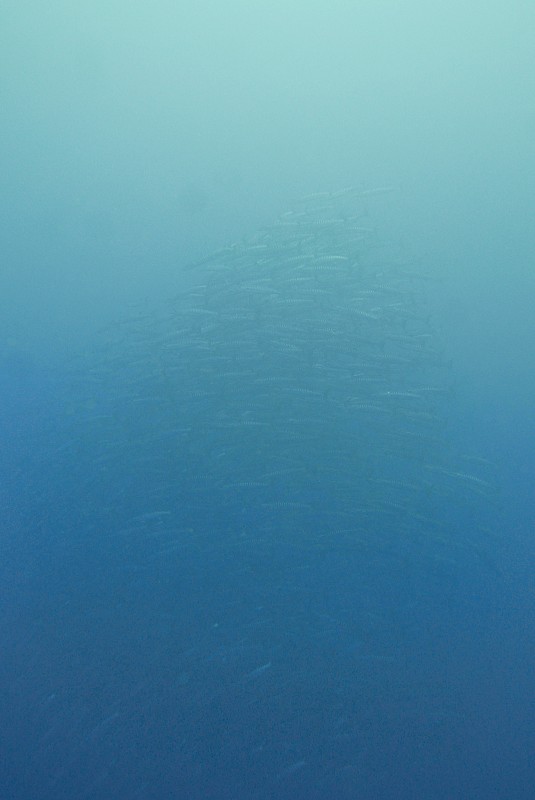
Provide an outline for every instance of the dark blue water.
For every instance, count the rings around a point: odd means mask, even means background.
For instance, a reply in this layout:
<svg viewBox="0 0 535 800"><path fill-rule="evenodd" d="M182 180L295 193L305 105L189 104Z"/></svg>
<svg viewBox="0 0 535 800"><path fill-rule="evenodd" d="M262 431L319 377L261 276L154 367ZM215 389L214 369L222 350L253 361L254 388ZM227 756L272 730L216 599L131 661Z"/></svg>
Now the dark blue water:
<svg viewBox="0 0 535 800"><path fill-rule="evenodd" d="M492 537L475 548L447 548L435 559L425 543L402 556L369 540L364 548L335 538L323 545L274 537L254 535L255 518L247 518L248 543L229 543L227 511L211 507L207 496L204 515L196 511L196 533L169 557L157 549L157 519L144 520L145 534L125 543L121 528L124 512L137 516L140 486L117 467L102 478L98 441L86 441L69 415L70 365L51 371L22 357L2 364L3 511L1 692L2 792L5 798L250 798L413 797L529 798L533 783L533 607L529 477L533 459L524 435L511 436L517 419L493 416L493 453L499 457L500 493ZM481 399L478 424L451 433L476 446L487 430L486 416L496 412ZM474 510L452 509L453 497L442 510L468 536ZM319 498L324 514L329 515L329 492ZM180 503L188 491L182 486L177 496Z"/></svg>

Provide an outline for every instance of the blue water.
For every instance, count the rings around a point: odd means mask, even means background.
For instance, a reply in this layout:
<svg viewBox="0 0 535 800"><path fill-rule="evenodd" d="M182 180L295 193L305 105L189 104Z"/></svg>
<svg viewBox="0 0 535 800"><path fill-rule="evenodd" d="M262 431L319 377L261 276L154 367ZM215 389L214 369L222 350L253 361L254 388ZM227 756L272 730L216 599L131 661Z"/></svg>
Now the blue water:
<svg viewBox="0 0 535 800"><path fill-rule="evenodd" d="M337 2L327 5L182 4L132 8L120 0L113 4L8 4L0 13L3 87L0 306L0 800L269 800L390 799L532 800L535 777L533 533L533 225L533 54L528 34L534 13L521 1L495 11L482 4L436 6Z"/></svg>

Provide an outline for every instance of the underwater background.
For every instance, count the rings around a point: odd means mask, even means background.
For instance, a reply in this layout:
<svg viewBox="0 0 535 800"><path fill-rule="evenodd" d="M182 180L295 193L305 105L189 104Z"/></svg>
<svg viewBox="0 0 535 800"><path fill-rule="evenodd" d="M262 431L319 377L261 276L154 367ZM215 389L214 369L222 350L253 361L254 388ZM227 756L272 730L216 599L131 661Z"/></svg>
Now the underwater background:
<svg viewBox="0 0 535 800"><path fill-rule="evenodd" d="M1 187L0 321L0 797L4 800L355 798L530 800L535 787L534 569L535 292L534 9L529 2L285 2L18 2L6 1L0 11Z"/></svg>

